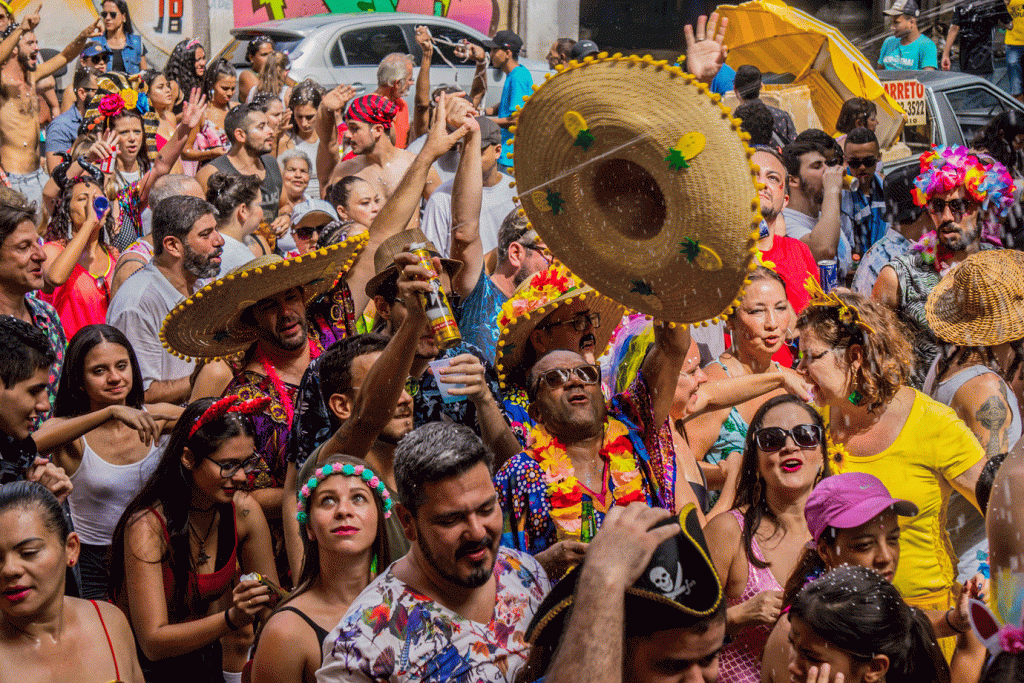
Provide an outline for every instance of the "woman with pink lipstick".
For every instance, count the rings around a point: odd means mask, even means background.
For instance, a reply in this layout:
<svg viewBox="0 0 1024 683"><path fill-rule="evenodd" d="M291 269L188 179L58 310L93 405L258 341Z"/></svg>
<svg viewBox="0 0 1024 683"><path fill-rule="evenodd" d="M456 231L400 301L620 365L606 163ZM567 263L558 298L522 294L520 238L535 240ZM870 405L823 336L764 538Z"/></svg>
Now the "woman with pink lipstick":
<svg viewBox="0 0 1024 683"><path fill-rule="evenodd" d="M48 455L68 473L74 485L69 501L72 522L81 541L80 562L83 598L108 599L109 555L113 532L125 508L140 490L156 467L166 441L162 435L172 430L182 408L168 404L144 405L141 370L130 343L118 329L105 325L90 325L80 329L68 345L54 407L54 416L42 424L34 437L39 452Z"/></svg>
<svg viewBox="0 0 1024 683"><path fill-rule="evenodd" d="M889 308L840 287L827 294L819 291L798 318L801 355L800 370L812 385L815 399L822 408L833 472L864 472L878 477L893 495L915 503L920 513L903 525L900 541L901 561L893 582L909 604L927 611L946 611L956 604L956 561L945 527L950 494L954 489L976 507L975 485L986 462L984 451L973 433L952 409L905 385L913 369L913 353L902 327ZM939 639L948 657L955 644L952 638Z"/></svg>
<svg viewBox="0 0 1024 683"><path fill-rule="evenodd" d="M252 683L315 683L317 670L321 664L323 641L341 619L355 598L392 560L384 521L391 513L392 500L386 486L360 459L339 454L312 470L316 486L305 485L299 493L297 515L301 524L304 559L297 586L289 598L279 605L258 637L252 669Z"/></svg>
<svg viewBox="0 0 1024 683"><path fill-rule="evenodd" d="M827 471L823 421L815 410L793 395L771 397L755 414L747 434L734 509L713 518L705 528L712 559L725 588L728 603L726 629L733 639L722 651L720 662L721 683L756 683L761 680L760 665L765 643L781 610L782 586L794 569L804 547L811 537L804 515L804 506L815 484Z"/></svg>
<svg viewBox="0 0 1024 683"><path fill-rule="evenodd" d="M129 615L140 649L140 661L148 683L224 683L221 639L251 624L272 602L271 588L256 580L235 581L236 570L258 573L274 584L278 583L267 522L258 503L243 491L247 474L255 469L259 458L254 454L253 429L247 416L266 409L267 399L243 401L236 395L217 400L203 398L188 405L176 424L161 461L141 492L129 503L114 532L110 589L118 605Z"/></svg>
<svg viewBox="0 0 1024 683"><path fill-rule="evenodd" d="M137 658L131 629L123 613L108 602L67 597L64 593L69 568L77 564L80 542L76 533L71 533L58 500L44 487L37 482L19 481L0 487L0 681L74 681L78 683L143 683L143 675Z"/></svg>

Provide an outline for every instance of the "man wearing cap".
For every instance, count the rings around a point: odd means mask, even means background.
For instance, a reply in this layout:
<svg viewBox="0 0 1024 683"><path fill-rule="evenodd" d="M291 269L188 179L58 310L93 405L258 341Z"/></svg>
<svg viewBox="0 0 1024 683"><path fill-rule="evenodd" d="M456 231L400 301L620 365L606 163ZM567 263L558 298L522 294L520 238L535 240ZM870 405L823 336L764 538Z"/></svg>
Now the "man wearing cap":
<svg viewBox="0 0 1024 683"><path fill-rule="evenodd" d="M912 386L919 389L923 386L928 370L938 354L938 344L926 318L925 303L929 294L948 270L982 249L991 249L992 245L982 240L982 223L991 216L1004 216L1012 202L1014 183L1001 163L983 161L961 146L935 148L921 156L920 173L915 181L914 202L925 207L930 216L935 232L926 234L919 243L920 247L890 261L880 272L872 291L872 297L890 307L909 328L917 362L912 379Z"/></svg>
<svg viewBox="0 0 1024 683"><path fill-rule="evenodd" d="M161 346L160 330L165 317L180 300L195 294L198 280L217 276L223 239L216 229L215 208L207 202L194 197L174 196L164 200L155 207L153 221L154 258L123 284L111 301L107 313L106 322L122 331L131 343L138 358L147 402L183 403L189 399L194 363L172 354Z"/></svg>
<svg viewBox="0 0 1024 683"><path fill-rule="evenodd" d="M888 70L935 70L938 66L937 48L932 40L920 32L917 23L920 13L916 0L896 0L892 7L883 13L892 18L893 36L888 37L882 45L878 62L879 66Z"/></svg>
<svg viewBox="0 0 1024 683"><path fill-rule="evenodd" d="M719 680L719 654L725 641L726 603L721 583L709 558L707 545L693 505L687 506L675 521L667 511L635 503L611 510L587 551L584 562L556 584L541 604L527 630L527 638L533 647L529 667L522 680L538 680L542 675L545 683L657 683L668 681L715 683Z"/></svg>
<svg viewBox="0 0 1024 683"><path fill-rule="evenodd" d="M487 108L486 115L495 117L495 121L501 128L502 148L498 163L504 170L513 166L511 141L513 136L509 129L513 122L512 114L518 106L522 106L524 98L532 94L533 79L529 70L518 62L523 43L522 39L510 29L497 32L491 40L484 42L484 47L470 44L465 47L465 56L476 60L476 69L470 94L474 102L481 102L485 93L488 81L486 71L487 64L502 71L505 75L500 103ZM484 52L484 48L490 50L489 58Z"/></svg>
<svg viewBox="0 0 1024 683"><path fill-rule="evenodd" d="M410 167L415 155L394 145L390 136L397 109L392 101L374 93L353 99L344 115L344 120L355 157L338 163L336 135L329 121L333 120L331 113L343 108L345 94L337 89L324 96L321 105L321 115L318 132L321 143L318 149L317 166L323 188L352 175L359 176L371 184L386 200L393 194ZM422 199L427 200L440 182L437 172L431 169L422 191ZM409 228L419 224L418 212L410 219Z"/></svg>
<svg viewBox="0 0 1024 683"><path fill-rule="evenodd" d="M666 423L684 359L691 346L689 327L655 324L655 342L629 387L606 404L602 391L600 367L572 350L553 350L541 356L529 371L528 378L529 415L535 422L526 448L503 465L494 478L506 519L501 543L537 555L564 541L589 541L610 510L636 501L671 510L676 508L676 458Z"/></svg>
<svg viewBox="0 0 1024 683"><path fill-rule="evenodd" d="M482 192L475 216L478 220L478 233L485 255L497 247L498 229L508 212L516 208L513 198L517 195L511 185L512 178L504 174L497 162L502 148L501 129L491 118L481 116L476 118L479 129L479 142L472 142L477 139L475 131L463 141L463 145L475 144L480 150L480 161L471 162L482 178ZM452 179L441 184L429 199L423 214L423 232L438 248L441 255L450 256L452 248L452 231L461 227L453 218L453 194L457 186L461 188L471 182L476 186L476 180L458 177L465 165L460 162L456 176ZM461 159L466 160L467 154L463 153Z"/></svg>
<svg viewBox="0 0 1024 683"><path fill-rule="evenodd" d="M599 52L597 44L590 40L583 39L576 42L570 50L569 57L570 60L582 61L588 56L597 56Z"/></svg>
<svg viewBox="0 0 1024 683"><path fill-rule="evenodd" d="M278 216L283 180L278 160L271 154L273 133L270 128L266 114L252 105L244 104L231 109L225 117L224 128L231 142L231 147L227 154L214 158L194 175L206 193L209 189L208 182L210 177L218 172L230 175L254 175L261 180L261 204L265 218L278 235L284 234L290 226L290 218L286 215Z"/></svg>
<svg viewBox="0 0 1024 683"><path fill-rule="evenodd" d="M742 65L737 69L734 81L733 91L741 105L753 102L761 102L760 97L762 86L762 73L755 65ZM791 115L787 112L764 103L771 114L773 123L773 144L780 149L794 140L798 134Z"/></svg>
<svg viewBox="0 0 1024 683"><path fill-rule="evenodd" d="M52 173L53 169L63 160L57 153L69 151L77 138L87 104L97 88L98 69L87 66L80 66L75 73L72 85L68 90L74 96L74 104L50 122L46 129L45 153L48 171Z"/></svg>
<svg viewBox="0 0 1024 683"><path fill-rule="evenodd" d="M46 171L40 167L39 150L39 107L36 86L37 82L73 61L81 52L89 38L102 34L103 27L102 18L90 23L62 52L43 63L39 63L39 48L34 31L39 22L39 14L32 14L24 19L20 25L11 25L3 32L3 41L0 45L0 61L4 85L0 94L0 156L9 186L37 205L37 213L41 210L43 188L48 178Z"/></svg>
<svg viewBox="0 0 1024 683"><path fill-rule="evenodd" d="M90 42L85 47L74 70L76 74L82 68L94 69L99 75L107 72L107 59L110 54L107 48L96 42ZM75 88L65 88L60 105L61 112L66 112L74 106L77 100L77 93Z"/></svg>

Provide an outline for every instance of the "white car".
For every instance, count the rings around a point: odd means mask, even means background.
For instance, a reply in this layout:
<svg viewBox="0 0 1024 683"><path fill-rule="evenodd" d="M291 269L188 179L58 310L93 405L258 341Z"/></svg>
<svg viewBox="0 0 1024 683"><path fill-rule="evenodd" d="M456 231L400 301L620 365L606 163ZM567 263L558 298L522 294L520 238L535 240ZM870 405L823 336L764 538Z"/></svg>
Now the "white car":
<svg viewBox="0 0 1024 683"><path fill-rule="evenodd" d="M482 45L487 36L459 22L443 17L405 13L383 13L361 12L346 14L326 14L266 22L231 30L233 38L217 56L225 58L238 69L247 68L246 50L249 40L258 35L266 35L274 40L277 49L287 53L291 60L290 77L296 81L310 78L328 88L344 83L353 85L365 92L371 92L377 88L376 72L381 59L388 54L398 52L410 54L418 68L421 53L414 36L416 26L426 25L434 38L443 41L436 43L431 70L431 86L456 85L469 92L475 68L473 62L463 62L455 57L450 44L465 40ZM488 85L485 106L499 103L505 74L500 70L488 67L486 71ZM519 59L531 72L535 84L542 84L549 69L546 62L527 59ZM412 111L414 86L406 97Z"/></svg>

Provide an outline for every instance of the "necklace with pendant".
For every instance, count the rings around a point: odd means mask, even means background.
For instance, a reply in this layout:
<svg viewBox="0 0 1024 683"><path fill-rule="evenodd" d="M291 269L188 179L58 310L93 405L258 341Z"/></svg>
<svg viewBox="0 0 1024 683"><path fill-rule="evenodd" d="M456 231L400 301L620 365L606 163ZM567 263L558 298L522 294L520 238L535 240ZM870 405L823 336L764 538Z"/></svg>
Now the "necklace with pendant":
<svg viewBox="0 0 1024 683"><path fill-rule="evenodd" d="M197 557L197 566L201 568L210 559L210 555L205 550L205 545L216 522L218 513L216 511L204 535L201 539L190 519L188 523L190 532L198 542L199 546L199 553Z"/></svg>

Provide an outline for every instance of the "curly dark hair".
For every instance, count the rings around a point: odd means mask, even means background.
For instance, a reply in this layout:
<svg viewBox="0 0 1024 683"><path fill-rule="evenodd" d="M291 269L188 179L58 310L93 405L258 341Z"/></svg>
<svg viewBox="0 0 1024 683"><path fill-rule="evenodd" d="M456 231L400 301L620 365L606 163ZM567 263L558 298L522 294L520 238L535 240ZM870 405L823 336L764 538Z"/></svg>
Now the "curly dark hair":
<svg viewBox="0 0 1024 683"><path fill-rule="evenodd" d="M796 326L801 333L809 330L834 351L844 351L835 355L849 365L852 359L851 346L858 345L863 348L863 361L853 377L853 386L863 397L862 401L871 413L891 401L914 370L914 354L905 326L888 307L845 288L837 288L832 291L847 307L855 309L859 320L871 328L871 333L854 323L842 321L839 306L811 305L805 307L797 319Z"/></svg>
<svg viewBox="0 0 1024 683"><path fill-rule="evenodd" d="M164 72L168 80L176 82L179 88L179 92L184 100L187 100L193 88L201 88L203 84L202 79L195 71L197 49L205 49L199 42L189 37L176 44L166 64Z"/></svg>
<svg viewBox="0 0 1024 683"><path fill-rule="evenodd" d="M825 437L825 427L822 417L814 408L795 396L788 394L784 394L769 399L758 409L748 427L736 496L733 509L746 508L743 517L742 541L749 564L754 567L765 568L770 564L755 557L753 549L754 538L763 520L771 522L774 528L773 535L780 530L778 520L767 501L767 488L759 471L758 449L755 442L755 436L762 427L767 414L773 409L781 405L796 405L807 411L811 424L818 426L822 434L820 448L822 459L821 477L829 476L829 460Z"/></svg>
<svg viewBox="0 0 1024 683"><path fill-rule="evenodd" d="M81 184L91 185L97 187L102 195L104 189L93 179L87 176L81 176L70 179L60 191L56 199L54 211L44 234L44 240L48 242L57 242L65 244L72 238L74 233L70 213L70 203L75 187ZM99 233L98 241L101 246L107 247L107 235L113 235L114 228L113 211L108 211L104 219L103 229Z"/></svg>

